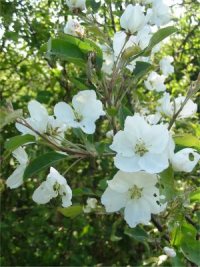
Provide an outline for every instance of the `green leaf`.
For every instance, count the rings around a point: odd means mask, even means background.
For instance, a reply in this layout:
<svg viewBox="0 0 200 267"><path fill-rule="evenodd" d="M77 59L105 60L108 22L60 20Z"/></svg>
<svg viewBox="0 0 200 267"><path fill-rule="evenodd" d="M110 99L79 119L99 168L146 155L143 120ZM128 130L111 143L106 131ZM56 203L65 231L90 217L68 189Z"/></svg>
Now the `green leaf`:
<svg viewBox="0 0 200 267"><path fill-rule="evenodd" d="M13 122L18 118L22 116L22 110L17 110L11 111L6 108L6 107L1 107L0 110L0 129L1 129L8 124Z"/></svg>
<svg viewBox="0 0 200 267"><path fill-rule="evenodd" d="M197 149L200 150L200 139L199 139L196 137L190 134L183 134L181 135L175 135L173 138L176 144L181 146L188 147L192 147Z"/></svg>
<svg viewBox="0 0 200 267"><path fill-rule="evenodd" d="M93 0L86 0L86 4L87 8L90 7L91 7L94 13L96 13L100 7L101 5L101 1L97 2L96 2Z"/></svg>
<svg viewBox="0 0 200 267"><path fill-rule="evenodd" d="M181 244L181 248L184 255L187 259L196 264L198 265L196 266L200 266L200 242L194 239L190 238L183 238Z"/></svg>
<svg viewBox="0 0 200 267"><path fill-rule="evenodd" d="M118 114L120 124L122 128L124 127L124 123L127 116L132 116L133 114L127 107L123 106L122 105L119 109Z"/></svg>
<svg viewBox="0 0 200 267"><path fill-rule="evenodd" d="M81 214L83 211L83 209L81 205L75 205L65 208L58 208L58 211L66 217L73 219L74 218Z"/></svg>
<svg viewBox="0 0 200 267"><path fill-rule="evenodd" d="M64 40L60 38L54 39L50 38L48 42L48 46L47 55L51 57L51 56L55 56L60 59L63 60L65 60L81 66L85 66L85 62L86 60L84 54L79 48L77 45L70 43L66 40Z"/></svg>
<svg viewBox="0 0 200 267"><path fill-rule="evenodd" d="M124 232L124 234L128 235L129 237L133 238L138 241L140 242L144 242L147 241L148 237L148 235L145 230L138 226L134 228L126 228Z"/></svg>
<svg viewBox="0 0 200 267"><path fill-rule="evenodd" d="M173 26L168 26L168 27L160 29L155 33L154 34L151 38L148 46L144 51L145 56L146 55L149 55L150 51L151 53L152 48L158 44L166 38L177 31L177 29Z"/></svg>
<svg viewBox="0 0 200 267"><path fill-rule="evenodd" d="M160 176L160 188L161 194L162 194L166 197L165 200L169 201L173 199L176 195L176 191L174 183L174 172L171 166L167 168L169 169L164 170L163 172L159 174Z"/></svg>
<svg viewBox="0 0 200 267"><path fill-rule="evenodd" d="M21 135L13 137L6 141L4 147L8 150L13 151L18 148L18 147L30 142L35 142L35 137L29 134L25 134L27 135Z"/></svg>
<svg viewBox="0 0 200 267"><path fill-rule="evenodd" d="M147 62L137 61L136 64L136 66L133 72L134 77L137 81L138 80L147 74L147 72L151 69L152 65L151 64Z"/></svg>
<svg viewBox="0 0 200 267"><path fill-rule="evenodd" d="M190 194L189 199L190 197L190 201L191 203L196 202L200 202L200 186L197 190L191 193Z"/></svg>
<svg viewBox="0 0 200 267"><path fill-rule="evenodd" d="M32 161L30 163L25 170L24 175L24 179L31 177L33 175L34 175L43 169L46 168L59 161L67 158L69 156L67 155L54 152L50 152L45 154L44 154L38 157Z"/></svg>

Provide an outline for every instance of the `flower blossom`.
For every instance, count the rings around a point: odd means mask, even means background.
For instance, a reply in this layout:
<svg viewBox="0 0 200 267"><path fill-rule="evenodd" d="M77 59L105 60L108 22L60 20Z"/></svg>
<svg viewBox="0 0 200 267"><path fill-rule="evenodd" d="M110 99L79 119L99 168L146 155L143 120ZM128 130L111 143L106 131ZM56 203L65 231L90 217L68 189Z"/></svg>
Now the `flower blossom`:
<svg viewBox="0 0 200 267"><path fill-rule="evenodd" d="M144 26L145 22L145 16L143 11L143 7L139 5L135 5L129 4L126 8L120 19L120 23L121 27L127 31L129 33L133 34L138 31Z"/></svg>
<svg viewBox="0 0 200 267"><path fill-rule="evenodd" d="M77 19L69 19L64 28L64 33L67 34L72 35L78 37L83 37L84 35L84 29L81 25Z"/></svg>
<svg viewBox="0 0 200 267"><path fill-rule="evenodd" d="M163 97L160 99L158 101L157 111L166 115L167 116L172 117L180 108L185 99L185 97L184 96L180 96L174 99L175 100L170 102L170 94L168 93L164 93ZM197 104L195 103L190 99L189 99L178 116L177 119L182 119L190 117L194 115L197 111Z"/></svg>
<svg viewBox="0 0 200 267"><path fill-rule="evenodd" d="M95 198L88 198L86 202L87 202L87 204L83 209L83 210L85 213L89 213L96 208L97 204L97 199Z"/></svg>
<svg viewBox="0 0 200 267"><path fill-rule="evenodd" d="M152 9L148 9L147 11L147 15L146 15L151 24L154 24L160 27L161 26L166 24L170 22L171 16L170 8L161 0L154 0L152 4Z"/></svg>
<svg viewBox="0 0 200 267"><path fill-rule="evenodd" d="M146 81L144 81L144 83L147 89L151 91L155 91L154 90L158 92L161 92L166 90L166 88L165 83L164 85L165 79L166 77L164 75L160 75L157 73L153 71L149 74L149 75Z"/></svg>
<svg viewBox="0 0 200 267"><path fill-rule="evenodd" d="M172 154L171 157L170 161L171 161L173 169L176 171L181 172L192 172L192 171L200 160L200 154L196 153L198 152L191 148L186 148Z"/></svg>
<svg viewBox="0 0 200 267"><path fill-rule="evenodd" d="M95 91L91 90L83 90L85 91L80 91L78 94L73 97L72 102L73 109L72 110L71 106L64 102L60 102L54 106L54 113L57 119L63 123L65 123L68 127L77 128L81 128L83 132L84 132L88 134L93 134L95 131L96 126L95 123L98 118L103 115L105 115L105 112L103 110L102 102L96 99L96 95Z"/></svg>
<svg viewBox="0 0 200 267"><path fill-rule="evenodd" d="M78 9L82 10L86 9L86 0L66 0L66 3L70 10Z"/></svg>
<svg viewBox="0 0 200 267"><path fill-rule="evenodd" d="M128 172L134 172L142 170L151 173L158 173L169 167L168 154L169 132L165 125L150 125L143 117L137 114L133 116L128 116L125 121L125 126L123 131L119 131L113 138L113 142L110 147L113 150L117 152L117 154L114 159L114 163L117 168L123 171Z"/></svg>
<svg viewBox="0 0 200 267"><path fill-rule="evenodd" d="M50 171L50 172L47 177L46 181L42 182L40 186L35 190L32 197L33 201L34 201L39 204L44 204L48 203L51 199L56 197L60 195L62 199L62 206L65 207L72 205L71 199L72 197L72 191L70 187L69 187L65 178L61 175L60 175L58 171L52 167L51 166Z"/></svg>
<svg viewBox="0 0 200 267"><path fill-rule="evenodd" d="M13 154L13 155L19 163L19 164L14 172L10 175L6 181L6 185L10 188L13 189L19 187L23 182L23 178L24 172L28 163L28 156L24 148L20 147L19 147L11 153Z"/></svg>
<svg viewBox="0 0 200 267"><path fill-rule="evenodd" d="M168 76L168 75L173 73L174 72L174 68L171 64L173 61L173 57L169 56L165 56L167 57L162 58L159 63L161 71L162 71L163 75Z"/></svg>
<svg viewBox="0 0 200 267"><path fill-rule="evenodd" d="M119 211L124 208L124 218L130 227L134 227L140 223L147 225L151 219L151 214L157 214L161 212L166 208L166 204L161 204L160 200L164 198L164 196L160 196L158 188L156 186L158 179L157 175L144 172L126 173L119 170L112 180L108 180L108 186L101 198L101 203L105 206L106 212L115 212Z"/></svg>

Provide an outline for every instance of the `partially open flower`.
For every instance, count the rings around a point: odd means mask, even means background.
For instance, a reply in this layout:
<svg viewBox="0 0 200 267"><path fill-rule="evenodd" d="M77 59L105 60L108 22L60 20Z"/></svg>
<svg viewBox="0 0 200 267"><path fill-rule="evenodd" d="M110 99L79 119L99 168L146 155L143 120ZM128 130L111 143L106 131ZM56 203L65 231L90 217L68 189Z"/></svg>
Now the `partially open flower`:
<svg viewBox="0 0 200 267"><path fill-rule="evenodd" d="M81 25L77 19L69 19L67 23L64 28L64 33L67 34L79 37L83 38L81 37L83 37L85 32L83 27Z"/></svg>
<svg viewBox="0 0 200 267"><path fill-rule="evenodd" d="M66 0L66 3L69 8L69 9L73 10L78 9L82 10L86 9L86 0Z"/></svg>
<svg viewBox="0 0 200 267"><path fill-rule="evenodd" d="M161 212L166 208L166 204L161 204L160 200L164 198L163 196L160 196L158 188L155 186L158 180L158 176L144 172L126 173L119 170L112 180L108 181L108 186L102 196L101 201L105 207L107 212L116 212L124 208L124 217L126 221L130 227L134 227L140 223L147 225L151 219L151 214L157 214Z"/></svg>
<svg viewBox="0 0 200 267"><path fill-rule="evenodd" d="M54 113L57 119L62 122L66 124L66 126L74 128L81 128L83 132L84 132L88 134L93 134L95 131L96 126L95 123L98 118L106 113L103 110L102 102L101 101L96 99L96 95L95 91L91 90L84 90L86 91L81 91L76 95L73 97L72 101L72 105L74 109L71 108L71 106L64 102L60 102L54 106Z"/></svg>
<svg viewBox="0 0 200 267"><path fill-rule="evenodd" d="M149 74L149 75L146 81L144 82L147 89L151 91L155 91L154 90L158 92L165 91L166 89L166 87L164 83L166 78L164 75L160 75L157 73L153 71Z"/></svg>
<svg viewBox="0 0 200 267"><path fill-rule="evenodd" d="M50 171L50 172L47 177L47 180L43 182L42 183L34 192L32 197L35 202L39 204L44 204L48 203L51 199L56 197L60 195L62 199L62 206L65 207L72 205L71 199L72 197L72 191L70 187L68 185L66 180L63 176L59 174L57 170L52 167L51 166Z"/></svg>
<svg viewBox="0 0 200 267"><path fill-rule="evenodd" d="M162 58L159 63L161 71L162 71L163 75L168 76L168 75L173 73L174 72L174 68L171 64L173 61L173 57L169 56L165 56L167 57Z"/></svg>

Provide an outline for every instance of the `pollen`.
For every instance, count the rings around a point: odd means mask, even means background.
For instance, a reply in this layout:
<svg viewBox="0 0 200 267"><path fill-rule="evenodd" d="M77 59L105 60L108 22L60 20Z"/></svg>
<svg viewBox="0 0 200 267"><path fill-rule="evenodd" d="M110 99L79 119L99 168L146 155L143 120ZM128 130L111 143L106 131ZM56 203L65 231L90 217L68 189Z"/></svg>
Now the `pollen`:
<svg viewBox="0 0 200 267"><path fill-rule="evenodd" d="M141 198L142 194L142 192L143 188L140 188L135 185L133 187L129 189L130 198L133 199L137 199Z"/></svg>

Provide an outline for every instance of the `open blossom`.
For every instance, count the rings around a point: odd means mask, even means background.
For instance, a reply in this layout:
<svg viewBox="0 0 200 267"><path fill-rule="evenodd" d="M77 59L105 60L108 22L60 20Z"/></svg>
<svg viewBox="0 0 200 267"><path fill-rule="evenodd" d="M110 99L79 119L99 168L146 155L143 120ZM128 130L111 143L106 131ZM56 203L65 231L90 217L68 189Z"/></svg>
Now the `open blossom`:
<svg viewBox="0 0 200 267"><path fill-rule="evenodd" d="M158 92L165 91L166 89L165 83L164 85L165 79L166 77L164 75L160 75L157 73L153 71L149 74L149 75L146 81L144 82L147 89L153 91L154 91L154 90Z"/></svg>
<svg viewBox="0 0 200 267"><path fill-rule="evenodd" d="M143 170L150 173L158 173L166 169L169 165L168 157L169 157L167 148L169 141L169 132L165 125L152 125L148 124L144 118L138 114L132 116L128 116L125 121L125 126L123 131L120 131L114 136L112 145L109 147L113 150L117 152L117 154L114 159L115 166L119 169L126 172L134 172Z"/></svg>
<svg viewBox="0 0 200 267"><path fill-rule="evenodd" d="M77 19L69 19L67 23L64 28L64 33L67 34L79 37L83 37L84 35L84 29L81 25Z"/></svg>
<svg viewBox="0 0 200 267"><path fill-rule="evenodd" d="M54 106L54 113L57 119L62 122L66 124L68 127L77 128L81 128L83 132L84 132L88 134L93 134L95 131L96 126L95 123L98 118L106 113L103 110L102 102L96 99L96 95L95 91L91 90L83 90L85 91L80 91L78 94L73 97L72 102L73 110L70 105L64 102L60 102Z"/></svg>
<svg viewBox="0 0 200 267"><path fill-rule="evenodd" d="M55 137L59 137L60 138L64 137L64 133L66 130L66 125L57 120L52 116L49 116L47 111L45 107L35 100L31 100L28 104L28 108L30 115L30 117L26 118L25 121L35 130L39 133L42 134L49 132L48 133ZM23 134L29 134L33 135L37 138L37 133L36 133L27 127L19 123L16 123L16 128Z"/></svg>
<svg viewBox="0 0 200 267"><path fill-rule="evenodd" d="M83 210L85 213L89 213L93 210L96 209L97 205L97 199L95 198L88 198L87 200L87 204L83 209Z"/></svg>
<svg viewBox="0 0 200 267"><path fill-rule="evenodd" d="M72 10L77 9L83 10L86 9L86 0L66 0L66 3L68 7Z"/></svg>
<svg viewBox="0 0 200 267"><path fill-rule="evenodd" d="M154 0L152 4L152 9L148 9L147 14L147 16L151 24L156 24L154 25L161 26L167 24L169 21L170 23L171 15L170 8L161 0Z"/></svg>
<svg viewBox="0 0 200 267"><path fill-rule="evenodd" d="M51 166L50 171L50 172L47 177L46 181L42 182L40 186L35 190L32 197L35 202L39 204L44 204L48 203L51 199L57 197L58 195L61 196L62 200L62 206L65 207L72 205L71 199L72 197L72 191L70 187L69 187L65 178L61 175L60 175L58 171L52 167Z"/></svg>
<svg viewBox="0 0 200 267"><path fill-rule="evenodd" d="M168 75L173 73L174 72L174 68L171 64L173 61L173 57L169 56L165 56L167 57L162 58L159 63L161 71L162 71L163 75L168 76Z"/></svg>
<svg viewBox="0 0 200 267"><path fill-rule="evenodd" d="M13 155L19 163L19 164L14 172L10 175L6 181L6 185L10 188L13 189L19 187L23 182L23 178L24 172L28 163L28 156L24 148L20 147L13 151Z"/></svg>
<svg viewBox="0 0 200 267"><path fill-rule="evenodd" d="M176 257L176 253L174 249L173 248L165 247L163 248L165 249L163 249L165 253L168 257L173 257L171 258Z"/></svg>
<svg viewBox="0 0 200 267"><path fill-rule="evenodd" d="M175 171L184 172L192 172L192 171L200 160L200 154L196 153L198 152L191 148L185 148L175 153L171 154L171 158L170 160L172 164L172 166Z"/></svg>
<svg viewBox="0 0 200 267"><path fill-rule="evenodd" d="M129 33L133 34L138 31L144 26L145 22L145 16L143 11L143 7L139 5L135 5L129 4L126 8L120 19L120 23L121 27L127 31Z"/></svg>
<svg viewBox="0 0 200 267"><path fill-rule="evenodd" d="M157 214L161 212L166 208L166 204L161 204L160 200L164 198L164 196L160 196L158 188L156 186L158 179L157 175L144 172L126 173L119 170L112 180L108 181L108 186L101 198L101 202L105 207L107 212L116 212L124 208L124 218L130 227L134 227L140 223L147 225L151 219L151 214Z"/></svg>
<svg viewBox="0 0 200 267"><path fill-rule="evenodd" d="M176 113L180 108L186 97L180 96L174 99L174 101L170 101L170 94L165 92L162 98L158 100L158 104L157 111L166 115L167 116L172 117L174 113ZM182 119L190 117L194 115L197 111L197 104L195 103L190 99L189 99L178 116L177 119Z"/></svg>

